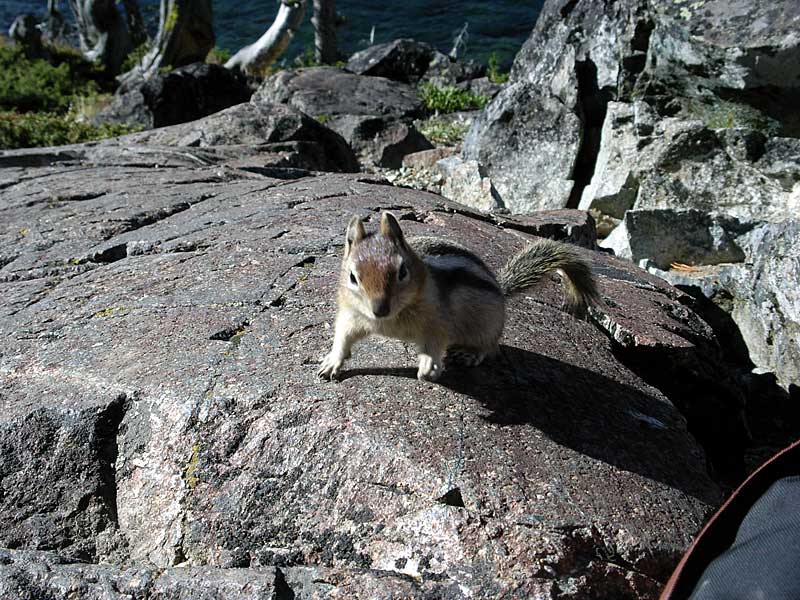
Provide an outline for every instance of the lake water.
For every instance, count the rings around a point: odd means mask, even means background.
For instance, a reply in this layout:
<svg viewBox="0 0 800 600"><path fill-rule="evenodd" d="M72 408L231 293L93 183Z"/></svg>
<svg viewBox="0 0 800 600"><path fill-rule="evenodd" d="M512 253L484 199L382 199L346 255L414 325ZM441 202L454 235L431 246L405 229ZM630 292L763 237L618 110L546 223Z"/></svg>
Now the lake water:
<svg viewBox="0 0 800 600"><path fill-rule="evenodd" d="M337 11L346 19L338 32L340 50L348 55L369 45L371 34L376 44L400 37L409 37L428 42L444 52L449 52L459 31L467 24L467 42L462 56L486 62L491 54L495 54L501 65L507 68L516 53L533 28L543 0L406 0L402 2L388 2L376 0L338 0ZM233 51L255 40L267 29L277 11L277 3L273 0L247 0L229 2L213 1L217 47ZM16 15L27 12L45 14L46 1L0 0L0 26L5 33ZM308 0L306 23L293 42L284 57L292 57L313 46L313 31L310 24L311 0ZM140 7L150 30L156 31L158 18L159 0L140 0ZM59 7L65 14L69 13L68 1L62 0Z"/></svg>

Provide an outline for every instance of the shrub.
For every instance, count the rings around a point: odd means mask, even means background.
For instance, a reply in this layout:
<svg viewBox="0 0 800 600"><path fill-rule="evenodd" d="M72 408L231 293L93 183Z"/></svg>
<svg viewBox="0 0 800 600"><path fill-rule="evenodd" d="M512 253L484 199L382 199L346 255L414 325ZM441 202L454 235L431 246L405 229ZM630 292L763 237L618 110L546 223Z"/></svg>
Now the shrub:
<svg viewBox="0 0 800 600"><path fill-rule="evenodd" d="M489 57L488 61L487 76L490 81L497 84L502 84L507 82L509 78L509 73L500 73L499 67L499 63L496 52L492 52Z"/></svg>
<svg viewBox="0 0 800 600"><path fill-rule="evenodd" d="M126 73L138 65L150 49L151 45L149 41L145 41L129 53L124 60L121 66L121 72Z"/></svg>
<svg viewBox="0 0 800 600"><path fill-rule="evenodd" d="M303 51L294 58L291 65L295 68L304 68L321 66L317 60L314 48L306 46Z"/></svg>
<svg viewBox="0 0 800 600"><path fill-rule="evenodd" d="M229 50L217 47L214 47L208 54L206 58L206 63L211 64L224 65L231 58L232 54Z"/></svg>
<svg viewBox="0 0 800 600"><path fill-rule="evenodd" d="M96 80L85 78L80 71L91 71L91 67L74 59L55 66L42 59L28 60L19 48L8 46L0 46L0 109L15 110L21 112L35 111L66 112L72 102L74 96L88 96L100 92L100 86Z"/></svg>
<svg viewBox="0 0 800 600"><path fill-rule="evenodd" d="M441 113L449 113L464 110L483 108L490 99L488 96L479 95L472 92L460 89L452 86L440 87L428 82L421 85L419 89L421 98L429 110Z"/></svg>
<svg viewBox="0 0 800 600"><path fill-rule="evenodd" d="M76 122L71 116L44 112L32 113L19 113L12 111L0 112L0 148L7 149L62 145L96 140L130 133L139 129L128 126L115 124L111 125L105 124L98 127Z"/></svg>

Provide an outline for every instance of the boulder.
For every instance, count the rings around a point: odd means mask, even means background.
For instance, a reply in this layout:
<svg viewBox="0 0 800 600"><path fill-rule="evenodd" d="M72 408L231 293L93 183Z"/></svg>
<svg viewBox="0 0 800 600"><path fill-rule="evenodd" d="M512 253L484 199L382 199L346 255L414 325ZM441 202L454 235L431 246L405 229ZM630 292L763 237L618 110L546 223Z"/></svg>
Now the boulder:
<svg viewBox="0 0 800 600"><path fill-rule="evenodd" d="M654 25L649 40L649 53L641 84L651 94L669 101L676 97L719 98L759 110L776 120L783 135L797 137L800 133L800 119L793 108L800 97L797 82L800 77L800 6L792 0L781 0L767 4L749 1L732 3L721 0L712 0L689 6L663 0L657 3L651 18Z"/></svg>
<svg viewBox="0 0 800 600"><path fill-rule="evenodd" d="M441 193L444 197L481 211L489 212L504 208L499 196L490 179L486 175L485 170L476 160L465 160L458 156L451 156L440 160L436 164L437 171L441 174L443 182Z"/></svg>
<svg viewBox="0 0 800 600"><path fill-rule="evenodd" d="M285 104L312 116L341 135L348 142L364 165L398 168L406 154L432 148L431 144L414 127L413 120L424 113L424 106L413 87L384 78L360 76L335 67L315 67L306 69L282 71L266 80L255 94L252 101Z"/></svg>
<svg viewBox="0 0 800 600"><path fill-rule="evenodd" d="M636 104L610 102L601 134L601 142L592 179L587 187L583 190L579 208L585 210L595 210L603 214L622 219L627 210L633 207L639 190L640 179L647 174L651 161L642 160L641 151L652 143L653 127L648 131L642 129L650 113L641 109L649 105L641 101Z"/></svg>
<svg viewBox="0 0 800 600"><path fill-rule="evenodd" d="M584 191L579 207L586 210L593 209L620 219L629 208L651 209L699 210L712 215L723 215L744 220L781 220L795 215L800 207L800 139L768 138L761 132L744 128L711 130L703 122L669 118L657 123L648 135L649 111L643 108L644 101L633 105L610 102L594 177Z"/></svg>
<svg viewBox="0 0 800 600"><path fill-rule="evenodd" d="M733 217L694 210L652 209L628 210L622 222L599 246L612 249L617 256L631 260L696 296L708 298L729 316L736 328L735 334L746 347L745 358L734 358L749 370L752 366L775 375L785 389L800 382L800 347L797 333L800 329L797 268L798 222L794 218L774 223L759 221L742 221Z"/></svg>
<svg viewBox="0 0 800 600"><path fill-rule="evenodd" d="M479 96L484 96L490 98L494 98L503 89L504 85L492 82L488 77L483 76L478 78L466 80L459 83L455 86L461 89L470 92Z"/></svg>
<svg viewBox="0 0 800 600"><path fill-rule="evenodd" d="M117 123L139 126L145 129L157 128L195 120L247 101L252 93L245 78L239 73L214 64L195 63L164 73L158 73L146 81L136 80L121 87L115 95L110 106L93 117L94 124Z"/></svg>
<svg viewBox="0 0 800 600"><path fill-rule="evenodd" d="M460 61L441 52L435 51L421 80L441 87L454 86L458 84L465 84L486 76L487 66L471 60L467 61Z"/></svg>
<svg viewBox="0 0 800 600"><path fill-rule="evenodd" d="M532 230L593 231L586 214L518 218L483 215L424 192L390 186L366 175L331 174L279 179L221 164L162 167L53 154L45 166L12 167L0 190L2 266L0 270L0 429L0 549L0 591L11 596L108 597L144 589L175 597L241 597L243 590L285 597L466 597L558 598L568 589L583 597L654 598L688 542L720 499L701 450L673 402L632 368L651 361L672 379L697 383L698 364L714 365L716 342L710 328L686 306L686 295L623 261L586 249L579 250L593 265L604 300L589 323L560 311L562 293L557 280L509 300L507 327L499 355L477 370L450 368L438 385L416 381L413 352L396 341L375 339L359 344L340 384L319 381L316 363L331 343L341 246L346 223L354 212L375 223L380 209L392 208L409 234L443 235L477 249L494 269L526 243ZM683 398L696 410L721 392L719 367L701 395ZM715 404L712 422L688 422L700 433L734 418ZM719 435L717 451L735 446L734 435Z"/></svg>
<svg viewBox="0 0 800 600"><path fill-rule="evenodd" d="M740 260L711 267L687 269L651 268L653 272L678 286L711 299L723 310L730 315L746 348L749 361L763 372L774 373L779 384L787 389L800 386L800 270L800 258L796 249L800 246L800 221L794 219L776 223L755 224L749 233L738 238L743 254Z"/></svg>
<svg viewBox="0 0 800 600"><path fill-rule="evenodd" d="M434 168L437 162L442 159L452 156L455 152L454 147L443 146L435 148L416 152L403 157L402 166L413 169L429 169Z"/></svg>
<svg viewBox="0 0 800 600"><path fill-rule="evenodd" d="M124 144L201 148L241 148L243 154L257 154L262 152L268 155L288 151L298 153L300 160L286 162L283 166L293 166L324 171L358 171L358 163L351 149L341 136L305 114L281 104L270 104L263 102L250 102L234 106L199 120L129 135L122 138ZM117 144L116 140L103 143Z"/></svg>
<svg viewBox="0 0 800 600"><path fill-rule="evenodd" d="M424 105L411 85L403 84L381 77L367 77L354 74L337 67L313 67L295 70L283 70L265 80L253 96L254 102L283 103L314 117L343 115L383 116L399 119L412 119L423 115L425 111Z"/></svg>
<svg viewBox="0 0 800 600"><path fill-rule="evenodd" d="M499 195L499 201L513 213L525 213L543 209L564 208L568 203L573 187L572 175L576 154L581 143L581 120L570 111L565 111L562 102L551 96L541 96L537 87L524 83L516 83L506 87L495 98L474 120L465 139L462 153L465 160L479 162Z"/></svg>
<svg viewBox="0 0 800 600"><path fill-rule="evenodd" d="M632 0L610 3L551 0L544 5L535 28L514 61L508 86L488 105L466 138L463 157L480 161L506 204L513 212L568 206L603 206L620 218L637 189L637 174L655 170L639 194L652 198L666 195L680 197L683 185L689 185L687 196L698 195L707 204L715 204L709 193L730 190L731 197L750 190L740 204L763 205L775 188L766 184L761 191L752 191L755 184L762 188L762 173L741 163L759 159L728 156L727 143L710 130L729 128L750 129L764 135L796 137L800 127L795 107L798 101L796 66L781 70L783 64L796 65L800 47L800 8L791 0L767 4L713 0L689 6L679 2ZM669 142L678 152L641 149L650 136L668 136L671 126L679 137ZM539 156L523 147L520 155L506 150L520 148L520 139L544 150ZM538 187L528 180L533 171L552 185ZM637 208L654 207L646 198ZM744 180L732 187L740 172ZM732 198L722 198L722 204L734 203ZM779 205L783 196L767 204ZM533 111L540 118L525 118ZM701 170L696 163L708 162Z"/></svg>
<svg viewBox="0 0 800 600"><path fill-rule="evenodd" d="M743 261L745 257L744 247L747 242L747 236L756 225L752 222L742 222L735 218L722 215L711 215L702 211L669 209L651 210L628 210L624 216L623 222L607 239L600 242L600 246L613 249L616 255L638 262L645 259L662 269L668 269L671 264L705 265Z"/></svg>
<svg viewBox="0 0 800 600"><path fill-rule="evenodd" d="M347 70L359 75L376 76L406 83L417 83L427 71L432 60L439 54L429 44L406 38L371 46L352 55L346 65Z"/></svg>
<svg viewBox="0 0 800 600"><path fill-rule="evenodd" d="M411 39L398 39L390 42L371 46L353 55L348 61L346 67L348 71L361 75L382 77L396 81L413 84L420 82L429 82L440 87L453 86L486 77L487 66L471 60L462 61L434 49L431 45Z"/></svg>
<svg viewBox="0 0 800 600"><path fill-rule="evenodd" d="M577 206L577 201L592 172L593 154L599 142L605 104L611 97L620 73L618 59L629 54L639 18L637 1L603 4L579 0L575 2L545 2L534 30L514 60L508 84L485 108L480 118L476 119L465 141L463 152L465 158L477 160L485 166L505 205L513 212L528 212L539 209Z"/></svg>

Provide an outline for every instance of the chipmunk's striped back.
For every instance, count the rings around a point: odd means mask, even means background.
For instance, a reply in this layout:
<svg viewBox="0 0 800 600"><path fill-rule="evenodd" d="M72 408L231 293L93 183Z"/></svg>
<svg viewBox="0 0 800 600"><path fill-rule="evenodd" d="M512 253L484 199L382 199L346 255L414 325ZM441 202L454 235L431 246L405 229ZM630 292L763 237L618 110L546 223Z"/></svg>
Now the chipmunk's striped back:
<svg viewBox="0 0 800 600"><path fill-rule="evenodd" d="M463 287L472 288L483 292L502 296L503 292L495 276L485 263L475 254L466 248L453 242L438 238L421 236L408 239L409 244L428 268L429 275L434 279L438 291L443 302L449 302L450 295L456 288Z"/></svg>

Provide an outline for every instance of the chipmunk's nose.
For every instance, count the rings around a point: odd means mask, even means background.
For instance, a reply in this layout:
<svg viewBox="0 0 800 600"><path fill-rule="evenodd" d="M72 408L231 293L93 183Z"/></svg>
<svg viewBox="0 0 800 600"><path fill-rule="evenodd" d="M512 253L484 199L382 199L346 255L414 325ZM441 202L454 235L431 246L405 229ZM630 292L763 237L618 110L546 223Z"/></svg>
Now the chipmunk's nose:
<svg viewBox="0 0 800 600"><path fill-rule="evenodd" d="M374 315L378 318L382 318L388 316L390 312L390 302L389 298L380 298L372 301L371 307Z"/></svg>

